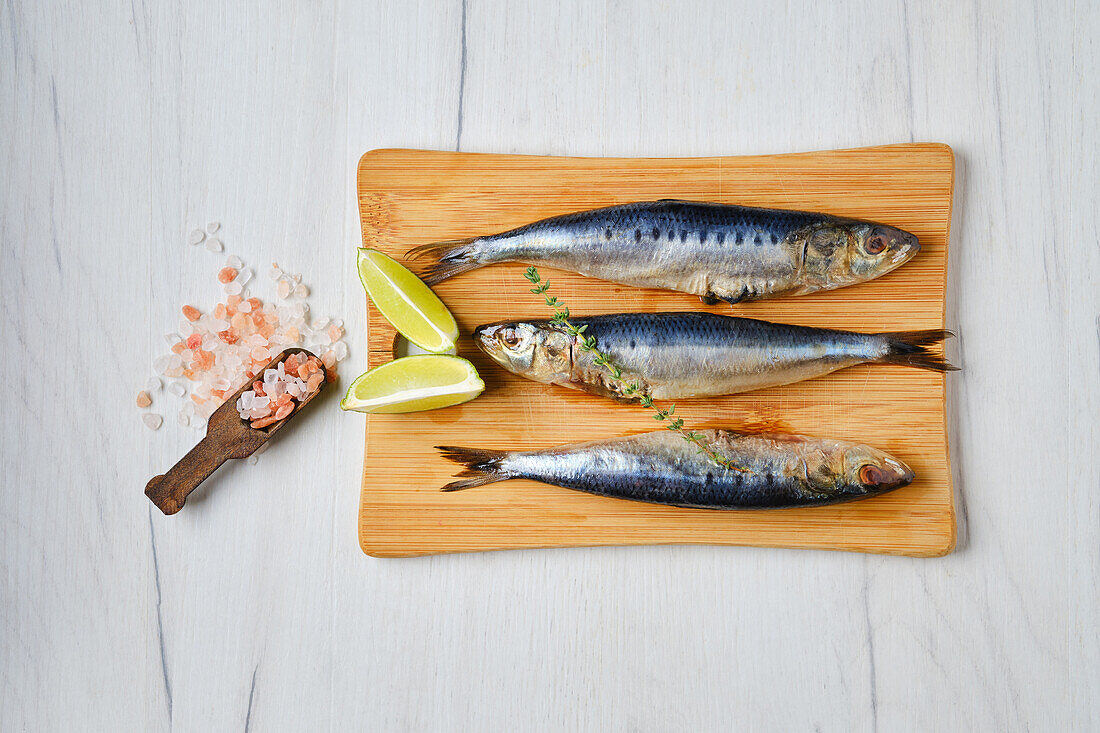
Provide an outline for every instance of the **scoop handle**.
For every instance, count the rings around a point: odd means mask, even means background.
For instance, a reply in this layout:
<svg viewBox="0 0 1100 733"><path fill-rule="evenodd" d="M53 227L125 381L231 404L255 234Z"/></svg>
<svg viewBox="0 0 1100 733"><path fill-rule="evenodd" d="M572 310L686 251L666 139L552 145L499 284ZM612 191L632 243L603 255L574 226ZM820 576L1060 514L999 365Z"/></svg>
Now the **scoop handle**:
<svg viewBox="0 0 1100 733"><path fill-rule="evenodd" d="M149 481L145 489L145 495L166 515L175 514L184 506L187 496L231 456L229 450L218 450L215 441L208 435L196 445L166 473L156 476Z"/></svg>

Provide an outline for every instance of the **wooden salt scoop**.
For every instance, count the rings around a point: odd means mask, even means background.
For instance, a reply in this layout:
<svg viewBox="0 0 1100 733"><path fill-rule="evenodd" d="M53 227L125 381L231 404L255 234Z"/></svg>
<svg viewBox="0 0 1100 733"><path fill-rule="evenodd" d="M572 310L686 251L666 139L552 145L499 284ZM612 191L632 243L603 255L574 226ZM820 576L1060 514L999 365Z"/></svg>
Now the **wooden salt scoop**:
<svg viewBox="0 0 1100 733"><path fill-rule="evenodd" d="M147 484L144 494L166 515L175 514L183 507L187 496L228 459L242 459L251 456L288 422L298 415L305 406L325 388L328 379L322 369L322 381L318 390L307 397L286 417L264 428L254 428L239 416L236 406L237 399L246 391L252 389L253 381L249 381L228 398L209 418L205 437L165 474L153 477ZM292 348L286 350L259 371L260 381L267 369L274 368L292 354L300 354L308 357L316 355L304 349Z"/></svg>

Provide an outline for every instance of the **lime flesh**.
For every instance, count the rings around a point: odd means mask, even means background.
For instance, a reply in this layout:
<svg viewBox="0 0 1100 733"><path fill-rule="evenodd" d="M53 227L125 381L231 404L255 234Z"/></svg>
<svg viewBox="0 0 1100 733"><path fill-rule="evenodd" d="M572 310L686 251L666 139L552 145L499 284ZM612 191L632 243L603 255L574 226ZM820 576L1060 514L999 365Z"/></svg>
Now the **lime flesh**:
<svg viewBox="0 0 1100 733"><path fill-rule="evenodd" d="M452 350L458 337L457 324L448 309L429 287L413 273L395 260L377 250L362 248L358 250L357 267L362 284L375 307L405 338L427 352L437 353Z"/></svg>
<svg viewBox="0 0 1100 733"><path fill-rule="evenodd" d="M437 409L465 402L479 395L485 387L474 366L467 360L456 356L433 354L402 357L372 369L354 380L340 404L341 409L369 413L403 413Z"/></svg>

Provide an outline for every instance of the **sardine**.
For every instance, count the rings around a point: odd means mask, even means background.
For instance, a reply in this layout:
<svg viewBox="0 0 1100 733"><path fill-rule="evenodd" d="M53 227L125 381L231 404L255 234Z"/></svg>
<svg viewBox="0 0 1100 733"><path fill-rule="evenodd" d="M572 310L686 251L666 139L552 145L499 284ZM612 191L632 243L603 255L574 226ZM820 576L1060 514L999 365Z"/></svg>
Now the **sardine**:
<svg viewBox="0 0 1100 733"><path fill-rule="evenodd" d="M524 478L604 496L684 507L715 509L753 509L823 505L869 497L910 484L915 473L900 461L875 448L856 443L784 434L749 434L720 429L697 431L701 440L712 451L735 464L736 468L722 467L674 432L663 430L624 438L580 443L533 451L509 451L439 446L446 458L466 466L456 479L441 490L452 491L515 478Z"/></svg>
<svg viewBox="0 0 1100 733"><path fill-rule="evenodd" d="M411 250L406 257L426 260L425 281L430 285L476 268L505 261L549 266L623 284L693 293L712 303L720 299L732 302L832 289L877 278L907 262L921 249L915 235L881 224L814 213L668 200L615 206L550 218L499 234L422 245Z"/></svg>
<svg viewBox="0 0 1100 733"><path fill-rule="evenodd" d="M583 349L577 337L570 334L563 325L545 320L494 323L477 327L473 336L478 346L504 368L527 378L620 399L674 399L732 394L805 380L864 362L898 364L941 372L955 370L941 355L926 348L953 334L944 330L865 333L798 326L699 312L670 312L662 313L629 313L570 319L571 324L596 341L596 349L622 370L621 379L613 379L609 368L597 364L594 352ZM638 389L628 396L623 391L629 383Z"/></svg>

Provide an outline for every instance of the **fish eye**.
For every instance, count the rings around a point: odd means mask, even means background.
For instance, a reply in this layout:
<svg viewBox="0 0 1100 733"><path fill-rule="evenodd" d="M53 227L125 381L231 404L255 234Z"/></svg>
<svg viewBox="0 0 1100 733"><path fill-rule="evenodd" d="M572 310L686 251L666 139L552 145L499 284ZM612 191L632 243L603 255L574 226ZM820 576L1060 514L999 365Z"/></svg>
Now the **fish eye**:
<svg viewBox="0 0 1100 733"><path fill-rule="evenodd" d="M501 331L501 339L505 345L510 348L514 348L520 344L522 339L516 329L512 328L508 328Z"/></svg>
<svg viewBox="0 0 1100 733"><path fill-rule="evenodd" d="M881 253L888 247L885 238L880 235L873 235L866 240L864 248L867 253L871 255L877 255Z"/></svg>
<svg viewBox="0 0 1100 733"><path fill-rule="evenodd" d="M866 486L876 486L883 482L883 472L876 466L868 464L861 467L858 473L859 481Z"/></svg>

